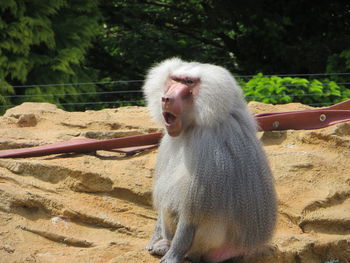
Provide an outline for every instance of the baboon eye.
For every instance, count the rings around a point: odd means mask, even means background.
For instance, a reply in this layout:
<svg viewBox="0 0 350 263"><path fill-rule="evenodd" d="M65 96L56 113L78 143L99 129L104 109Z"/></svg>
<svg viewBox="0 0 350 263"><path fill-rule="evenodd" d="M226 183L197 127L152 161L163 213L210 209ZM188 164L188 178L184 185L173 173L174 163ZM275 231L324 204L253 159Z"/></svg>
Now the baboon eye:
<svg viewBox="0 0 350 263"><path fill-rule="evenodd" d="M184 83L190 85L194 84L194 81L190 79L186 79L185 81L184 79Z"/></svg>

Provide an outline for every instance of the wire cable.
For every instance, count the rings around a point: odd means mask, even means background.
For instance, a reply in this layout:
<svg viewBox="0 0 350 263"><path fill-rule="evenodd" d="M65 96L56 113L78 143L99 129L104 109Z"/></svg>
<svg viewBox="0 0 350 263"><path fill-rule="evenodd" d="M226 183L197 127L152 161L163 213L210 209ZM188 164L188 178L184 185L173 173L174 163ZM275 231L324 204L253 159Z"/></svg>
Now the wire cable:
<svg viewBox="0 0 350 263"><path fill-rule="evenodd" d="M118 84L140 83L144 83L144 80L118 80L114 81L109 81L93 82L71 83L63 83L41 84L20 85L16 85L12 86L14 88L24 88L45 87L52 87L73 86L78 86L97 85ZM267 77L271 77L275 76L282 77L288 77L313 76L311 77L318 76L350 76L350 73L346 72L341 72L343 73L308 73L302 74L298 73L294 74L264 74L261 76ZM237 78L251 78L255 76L257 76L257 74L252 74L250 75L233 75Z"/></svg>

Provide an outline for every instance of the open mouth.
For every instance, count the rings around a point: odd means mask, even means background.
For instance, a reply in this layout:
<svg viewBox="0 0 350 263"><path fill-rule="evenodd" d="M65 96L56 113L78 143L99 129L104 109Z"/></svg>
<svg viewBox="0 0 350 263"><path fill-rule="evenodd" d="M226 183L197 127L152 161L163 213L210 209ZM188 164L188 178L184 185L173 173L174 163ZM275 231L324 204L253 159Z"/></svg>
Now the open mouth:
<svg viewBox="0 0 350 263"><path fill-rule="evenodd" d="M173 114L169 112L163 112L163 115L166 125L170 126L171 125L176 121L176 116Z"/></svg>

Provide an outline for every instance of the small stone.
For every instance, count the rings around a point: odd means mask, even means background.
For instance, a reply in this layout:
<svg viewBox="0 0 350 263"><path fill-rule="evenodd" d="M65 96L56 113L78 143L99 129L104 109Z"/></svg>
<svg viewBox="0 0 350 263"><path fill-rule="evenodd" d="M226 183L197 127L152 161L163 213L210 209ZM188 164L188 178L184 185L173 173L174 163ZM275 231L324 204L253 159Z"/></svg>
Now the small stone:
<svg viewBox="0 0 350 263"><path fill-rule="evenodd" d="M18 126L23 127L33 127L37 125L37 119L35 115L31 113L29 114L23 114L19 116L17 123Z"/></svg>

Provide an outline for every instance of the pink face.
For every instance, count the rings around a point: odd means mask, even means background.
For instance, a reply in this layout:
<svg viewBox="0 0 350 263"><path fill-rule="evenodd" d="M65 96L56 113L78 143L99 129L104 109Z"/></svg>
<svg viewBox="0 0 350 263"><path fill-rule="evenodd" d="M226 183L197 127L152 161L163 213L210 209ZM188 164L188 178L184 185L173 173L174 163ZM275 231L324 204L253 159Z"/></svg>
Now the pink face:
<svg viewBox="0 0 350 263"><path fill-rule="evenodd" d="M164 94L162 98L162 110L166 128L169 135L175 137L179 135L184 128L184 123L186 119L186 114L189 114L192 109L193 103L195 97L198 93L200 81L199 78L188 77L183 75L172 75L167 82L164 90Z"/></svg>

